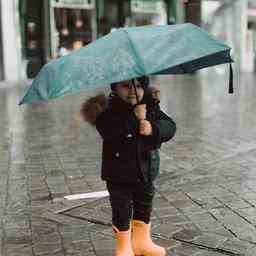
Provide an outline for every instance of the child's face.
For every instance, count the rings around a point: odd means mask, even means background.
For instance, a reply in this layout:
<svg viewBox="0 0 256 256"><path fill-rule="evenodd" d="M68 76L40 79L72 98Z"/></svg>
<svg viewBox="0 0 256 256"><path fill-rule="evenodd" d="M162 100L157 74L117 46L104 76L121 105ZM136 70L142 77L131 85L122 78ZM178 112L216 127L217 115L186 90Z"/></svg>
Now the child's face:
<svg viewBox="0 0 256 256"><path fill-rule="evenodd" d="M127 80L129 81L123 81L117 84L115 91L118 96L123 100L128 103L132 105L138 104L135 91L134 86L131 80ZM140 82L135 79L136 80L134 80L138 98L139 101L141 101L144 95L144 91L143 87L140 83Z"/></svg>

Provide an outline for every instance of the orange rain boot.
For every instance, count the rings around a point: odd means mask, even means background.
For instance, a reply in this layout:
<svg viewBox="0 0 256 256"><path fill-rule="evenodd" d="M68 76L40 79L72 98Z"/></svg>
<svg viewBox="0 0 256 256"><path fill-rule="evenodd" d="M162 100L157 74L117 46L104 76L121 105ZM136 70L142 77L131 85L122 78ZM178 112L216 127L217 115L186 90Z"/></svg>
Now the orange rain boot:
<svg viewBox="0 0 256 256"><path fill-rule="evenodd" d="M115 256L134 256L134 255L131 244L131 231L130 229L126 231L119 231L117 227L113 226L112 227L115 233L116 239L116 249Z"/></svg>
<svg viewBox="0 0 256 256"><path fill-rule="evenodd" d="M151 239L151 223L147 224L142 221L138 220L133 220L132 223L132 247L135 254L137 256L143 255L144 256L165 256L166 252L164 248L153 243Z"/></svg>

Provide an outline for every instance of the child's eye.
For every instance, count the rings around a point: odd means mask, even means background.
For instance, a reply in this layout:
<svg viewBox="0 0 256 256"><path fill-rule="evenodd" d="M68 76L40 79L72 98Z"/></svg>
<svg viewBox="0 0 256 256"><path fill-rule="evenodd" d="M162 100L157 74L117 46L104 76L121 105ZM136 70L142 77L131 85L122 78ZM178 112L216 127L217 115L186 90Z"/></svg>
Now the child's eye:
<svg viewBox="0 0 256 256"><path fill-rule="evenodd" d="M134 88L134 85L128 83L126 84L122 84L122 87L127 88ZM138 88L143 88L143 85L139 84L136 84L135 87Z"/></svg>
<svg viewBox="0 0 256 256"><path fill-rule="evenodd" d="M136 84L136 88L143 88L143 85L139 84Z"/></svg>

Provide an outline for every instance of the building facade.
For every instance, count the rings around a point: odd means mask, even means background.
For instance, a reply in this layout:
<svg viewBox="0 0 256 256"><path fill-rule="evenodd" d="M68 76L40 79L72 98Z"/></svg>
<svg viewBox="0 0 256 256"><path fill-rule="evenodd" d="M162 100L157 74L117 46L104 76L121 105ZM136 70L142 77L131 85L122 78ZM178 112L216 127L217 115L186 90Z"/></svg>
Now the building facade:
<svg viewBox="0 0 256 256"><path fill-rule="evenodd" d="M246 19L242 17L246 14L247 0L228 0L224 1L216 0L107 0L7 0L0 0L1 6L0 10L2 30L0 44L0 75L7 80L16 80L35 77L43 65L52 59L63 56L74 50L86 45L100 37L105 35L115 29L125 26L136 26L154 24L170 24L188 22L204 27L214 34L221 37L233 46L241 61L244 57L246 44ZM230 5L225 14L218 16L229 3ZM214 5L216 9L212 8L209 12L209 7ZM222 27L218 24L226 24ZM236 31L240 31L238 37Z"/></svg>
<svg viewBox="0 0 256 256"><path fill-rule="evenodd" d="M153 24L166 24L176 19L175 18L173 9L175 5L174 0L164 1L166 0L100 0L47 0L49 1L20 0L20 21L22 33L22 55L27 61L27 75L30 79L35 76L43 65L51 59L63 56L74 50L86 45L100 37L106 35L111 31L120 27L127 26L135 26Z"/></svg>

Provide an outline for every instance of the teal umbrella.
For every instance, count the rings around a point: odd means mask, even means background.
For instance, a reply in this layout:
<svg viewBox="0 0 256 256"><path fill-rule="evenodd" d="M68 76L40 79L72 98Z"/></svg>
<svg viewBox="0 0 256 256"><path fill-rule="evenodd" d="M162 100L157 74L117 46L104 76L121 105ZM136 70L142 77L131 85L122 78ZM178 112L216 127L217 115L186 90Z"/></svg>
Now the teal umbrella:
<svg viewBox="0 0 256 256"><path fill-rule="evenodd" d="M45 65L41 70L27 91L20 104L31 102L56 98L65 94L77 92L82 90L95 88L108 85L111 83L131 79L145 75L166 74L175 74L190 73L203 68L220 64L232 62L230 55L230 47L199 27L189 23L177 25L164 25L121 28L68 55L52 61ZM230 92L233 90L230 85Z"/></svg>

